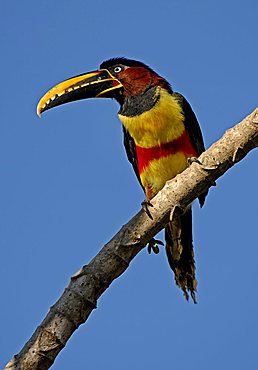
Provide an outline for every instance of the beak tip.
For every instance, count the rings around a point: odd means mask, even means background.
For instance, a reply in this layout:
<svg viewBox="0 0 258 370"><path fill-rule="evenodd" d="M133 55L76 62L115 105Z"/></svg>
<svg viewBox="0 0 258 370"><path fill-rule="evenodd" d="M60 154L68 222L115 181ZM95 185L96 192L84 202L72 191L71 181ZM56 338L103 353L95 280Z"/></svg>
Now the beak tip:
<svg viewBox="0 0 258 370"><path fill-rule="evenodd" d="M39 105L38 103L37 110L37 115L40 119L41 118L41 114L42 110L40 106Z"/></svg>

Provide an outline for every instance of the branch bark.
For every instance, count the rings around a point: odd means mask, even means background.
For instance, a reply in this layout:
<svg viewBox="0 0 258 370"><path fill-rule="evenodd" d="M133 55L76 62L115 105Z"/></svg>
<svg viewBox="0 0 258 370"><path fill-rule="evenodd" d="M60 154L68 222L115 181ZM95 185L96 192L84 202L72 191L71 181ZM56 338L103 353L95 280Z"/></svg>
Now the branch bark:
<svg viewBox="0 0 258 370"><path fill-rule="evenodd" d="M6 366L4 370L42 370L49 369L59 352L63 349L71 335L81 324L85 322L96 305L98 299L111 283L127 269L131 261L158 232L167 224L174 209L178 207L183 209L208 188L231 167L245 157L248 152L258 146L258 108L241 122L226 132L221 139L214 144L198 158L200 163L194 162L185 171L169 182L165 186L152 201L153 206L151 212L153 219L149 218L146 213L141 210L107 243L91 262L75 274L59 299L50 309L47 315L30 339L25 345L19 354L15 355Z"/></svg>

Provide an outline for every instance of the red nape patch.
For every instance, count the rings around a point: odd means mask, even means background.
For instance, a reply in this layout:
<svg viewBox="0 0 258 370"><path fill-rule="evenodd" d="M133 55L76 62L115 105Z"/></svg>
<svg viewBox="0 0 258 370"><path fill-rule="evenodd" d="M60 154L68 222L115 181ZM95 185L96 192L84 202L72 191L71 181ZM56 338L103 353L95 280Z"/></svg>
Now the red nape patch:
<svg viewBox="0 0 258 370"><path fill-rule="evenodd" d="M153 147L149 148L144 148L136 145L136 151L138 163L138 168L140 175L145 168L149 165L150 161L173 154L180 152L182 152L188 157L197 156L197 153L190 141L188 134L185 130L184 133L177 139L171 142L165 143L158 146Z"/></svg>

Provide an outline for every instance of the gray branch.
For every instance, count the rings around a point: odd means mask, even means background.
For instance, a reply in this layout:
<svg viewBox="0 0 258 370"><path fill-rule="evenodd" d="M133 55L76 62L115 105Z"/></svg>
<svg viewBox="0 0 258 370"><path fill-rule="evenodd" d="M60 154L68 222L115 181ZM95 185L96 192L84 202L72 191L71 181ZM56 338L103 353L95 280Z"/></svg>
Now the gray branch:
<svg viewBox="0 0 258 370"><path fill-rule="evenodd" d="M58 354L65 346L69 338L78 327L86 321L92 311L96 307L98 298L107 289L114 279L118 278L128 267L132 259L143 249L150 239L156 235L168 222L176 207L185 208L198 196L215 183L216 179L223 175L228 169L245 157L248 152L258 146L258 108L235 127L228 130L219 141L214 144L195 161L182 173L167 183L152 201L153 206L151 209L152 219L142 210L133 217L102 249L91 262L75 274L59 299L50 309L47 315L30 339L25 345L19 354L15 355L6 366L4 370L42 370L49 369Z"/></svg>

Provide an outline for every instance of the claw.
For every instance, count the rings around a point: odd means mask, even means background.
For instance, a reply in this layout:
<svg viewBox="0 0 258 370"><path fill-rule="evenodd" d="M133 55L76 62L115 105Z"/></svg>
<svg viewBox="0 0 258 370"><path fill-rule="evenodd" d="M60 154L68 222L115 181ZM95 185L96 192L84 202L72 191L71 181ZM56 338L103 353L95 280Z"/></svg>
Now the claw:
<svg viewBox="0 0 258 370"><path fill-rule="evenodd" d="M151 219L153 220L153 218L150 212L148 207L153 207L152 203L149 200L145 199L141 204L142 208L150 218Z"/></svg>
<svg viewBox="0 0 258 370"><path fill-rule="evenodd" d="M155 254L158 254L159 253L159 249L158 245L160 245L164 246L164 243L162 241L152 238L148 244L148 245L147 249L149 254L151 254L152 250Z"/></svg>
<svg viewBox="0 0 258 370"><path fill-rule="evenodd" d="M197 163L201 165L202 165L202 162L196 157L188 157L187 160L187 162L189 166L193 163Z"/></svg>

